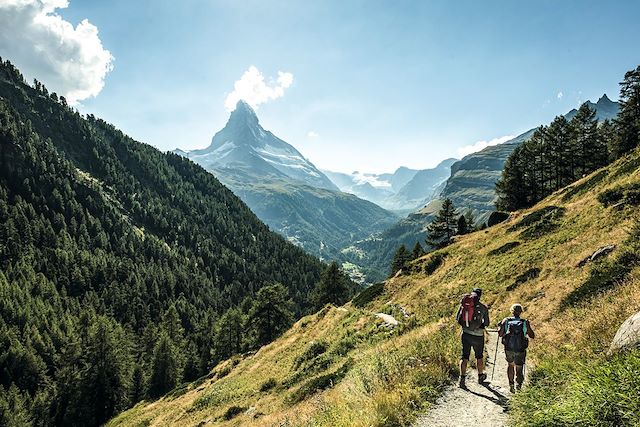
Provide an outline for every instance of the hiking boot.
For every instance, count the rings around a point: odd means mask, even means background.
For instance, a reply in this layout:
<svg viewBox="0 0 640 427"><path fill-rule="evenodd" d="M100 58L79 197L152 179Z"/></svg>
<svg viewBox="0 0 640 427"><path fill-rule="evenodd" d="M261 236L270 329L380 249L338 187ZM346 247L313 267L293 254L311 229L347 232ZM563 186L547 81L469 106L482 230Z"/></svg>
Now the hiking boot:
<svg viewBox="0 0 640 427"><path fill-rule="evenodd" d="M459 387L462 388L466 388L466 376L460 376L459 383Z"/></svg>
<svg viewBox="0 0 640 427"><path fill-rule="evenodd" d="M487 374L486 373L482 373L478 375L478 383L481 384L485 382L487 378Z"/></svg>
<svg viewBox="0 0 640 427"><path fill-rule="evenodd" d="M510 391L511 393L515 393L516 391L514 384L515 383L510 383L509 385Z"/></svg>

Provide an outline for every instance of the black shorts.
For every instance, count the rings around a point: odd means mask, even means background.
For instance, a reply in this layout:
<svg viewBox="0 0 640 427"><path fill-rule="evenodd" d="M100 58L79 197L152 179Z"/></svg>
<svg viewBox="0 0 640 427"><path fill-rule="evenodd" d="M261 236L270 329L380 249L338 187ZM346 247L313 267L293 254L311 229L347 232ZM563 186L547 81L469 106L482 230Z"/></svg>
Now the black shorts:
<svg viewBox="0 0 640 427"><path fill-rule="evenodd" d="M484 352L484 336L477 336L465 333L462 333L461 337L462 345L462 350L461 359L469 360L471 351L471 348L473 348L474 354L476 359L482 359Z"/></svg>

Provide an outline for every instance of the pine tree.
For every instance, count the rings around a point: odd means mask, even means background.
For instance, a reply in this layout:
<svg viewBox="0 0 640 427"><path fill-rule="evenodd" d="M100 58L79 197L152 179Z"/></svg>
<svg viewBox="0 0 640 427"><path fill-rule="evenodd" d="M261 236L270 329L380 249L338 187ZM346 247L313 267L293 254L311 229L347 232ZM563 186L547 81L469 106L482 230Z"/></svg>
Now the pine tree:
<svg viewBox="0 0 640 427"><path fill-rule="evenodd" d="M148 394L152 397L159 397L176 387L180 382L182 378L182 358L174 346L171 339L166 331L161 330L159 339L155 347L153 356L151 378L150 376Z"/></svg>
<svg viewBox="0 0 640 427"><path fill-rule="evenodd" d="M132 376L131 395L131 403L134 404L144 399L146 395L146 379L144 369L141 363L136 363L134 367Z"/></svg>
<svg viewBox="0 0 640 427"><path fill-rule="evenodd" d="M613 154L615 158L619 158L637 147L640 143L640 65L635 69L625 73L624 79L620 84L620 110L615 121L618 130L618 134L613 149Z"/></svg>
<svg viewBox="0 0 640 427"><path fill-rule="evenodd" d="M471 232L476 231L476 220L472 210L468 208L465 214L465 218L467 226L468 232Z"/></svg>
<svg viewBox="0 0 640 427"><path fill-rule="evenodd" d="M466 218L464 215L460 215L458 219L457 226L457 234L460 235L464 235L468 233L469 231L467 225Z"/></svg>
<svg viewBox="0 0 640 427"><path fill-rule="evenodd" d="M281 284L278 283L265 286L256 293L255 299L248 316L248 325L253 332L254 345L258 347L266 344L272 341L284 332L291 324L293 320L292 306L292 302L285 287Z"/></svg>
<svg viewBox="0 0 640 427"><path fill-rule="evenodd" d="M572 178L577 179L603 166L607 163L608 157L607 148L600 136L598 132L598 122L596 116L596 111L590 108L588 104L584 103L570 122L573 133L574 156L576 160L576 168Z"/></svg>
<svg viewBox="0 0 640 427"><path fill-rule="evenodd" d="M28 400L28 396L26 393L22 394L15 384L11 384L7 390L0 383L0 425L8 427L22 427L31 426L33 422L33 418L29 410Z"/></svg>
<svg viewBox="0 0 640 427"><path fill-rule="evenodd" d="M312 294L312 299L316 308L320 308L329 303L336 305L342 305L347 301L350 295L349 279L339 268L337 263L334 260L325 270L322 275Z"/></svg>
<svg viewBox="0 0 640 427"><path fill-rule="evenodd" d="M393 277L399 271L406 268L407 264L411 261L411 253L407 249L404 244L397 249L391 264L391 273L390 277Z"/></svg>
<svg viewBox="0 0 640 427"><path fill-rule="evenodd" d="M214 352L216 361L224 360L233 355L241 352L243 348L243 344L245 336L245 327L246 319L242 312L237 308L230 308L220 318L216 323L215 332Z"/></svg>
<svg viewBox="0 0 640 427"><path fill-rule="evenodd" d="M414 259L414 260L419 258L425 254L424 248L422 246L419 241L416 241L416 242L412 251L412 259Z"/></svg>
<svg viewBox="0 0 640 427"><path fill-rule="evenodd" d="M455 207L450 199L445 199L441 208L433 221L427 228L428 238L427 243L435 247L442 247L448 245L451 239L456 233L458 218Z"/></svg>

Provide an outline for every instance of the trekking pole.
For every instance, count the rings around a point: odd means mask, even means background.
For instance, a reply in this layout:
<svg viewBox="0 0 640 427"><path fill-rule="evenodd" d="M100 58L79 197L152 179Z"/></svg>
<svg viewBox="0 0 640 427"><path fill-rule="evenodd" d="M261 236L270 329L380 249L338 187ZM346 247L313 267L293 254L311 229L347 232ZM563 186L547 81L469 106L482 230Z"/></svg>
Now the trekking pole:
<svg viewBox="0 0 640 427"><path fill-rule="evenodd" d="M498 334L497 338L495 352L494 356L492 373L491 380L493 382L496 364L499 341L500 336Z"/></svg>

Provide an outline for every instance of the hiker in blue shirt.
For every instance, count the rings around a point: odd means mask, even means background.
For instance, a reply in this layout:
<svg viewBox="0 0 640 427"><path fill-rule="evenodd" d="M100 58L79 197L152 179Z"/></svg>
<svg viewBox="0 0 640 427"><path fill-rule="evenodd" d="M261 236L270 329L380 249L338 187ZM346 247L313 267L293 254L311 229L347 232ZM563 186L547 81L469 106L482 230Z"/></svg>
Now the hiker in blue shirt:
<svg viewBox="0 0 640 427"><path fill-rule="evenodd" d="M484 336L484 330L489 324L489 315L487 307L479 301L483 290L479 288L474 288L472 292L463 296L461 303L456 316L457 321L462 327L461 341L462 343L462 351L460 363L460 375L459 386L465 389L466 371L472 347L476 359L478 374L478 383L482 384L486 380L487 376L484 372L484 365L483 361L485 337Z"/></svg>
<svg viewBox="0 0 640 427"><path fill-rule="evenodd" d="M528 347L529 338L533 339L535 335L529 321L521 318L520 316L523 311L522 305L518 304L514 304L510 307L512 316L504 319L498 324L498 333L502 340L504 346L506 359L508 363L507 374L511 393L521 389L524 378L524 367L526 359L526 350ZM517 384L514 388L514 376Z"/></svg>

